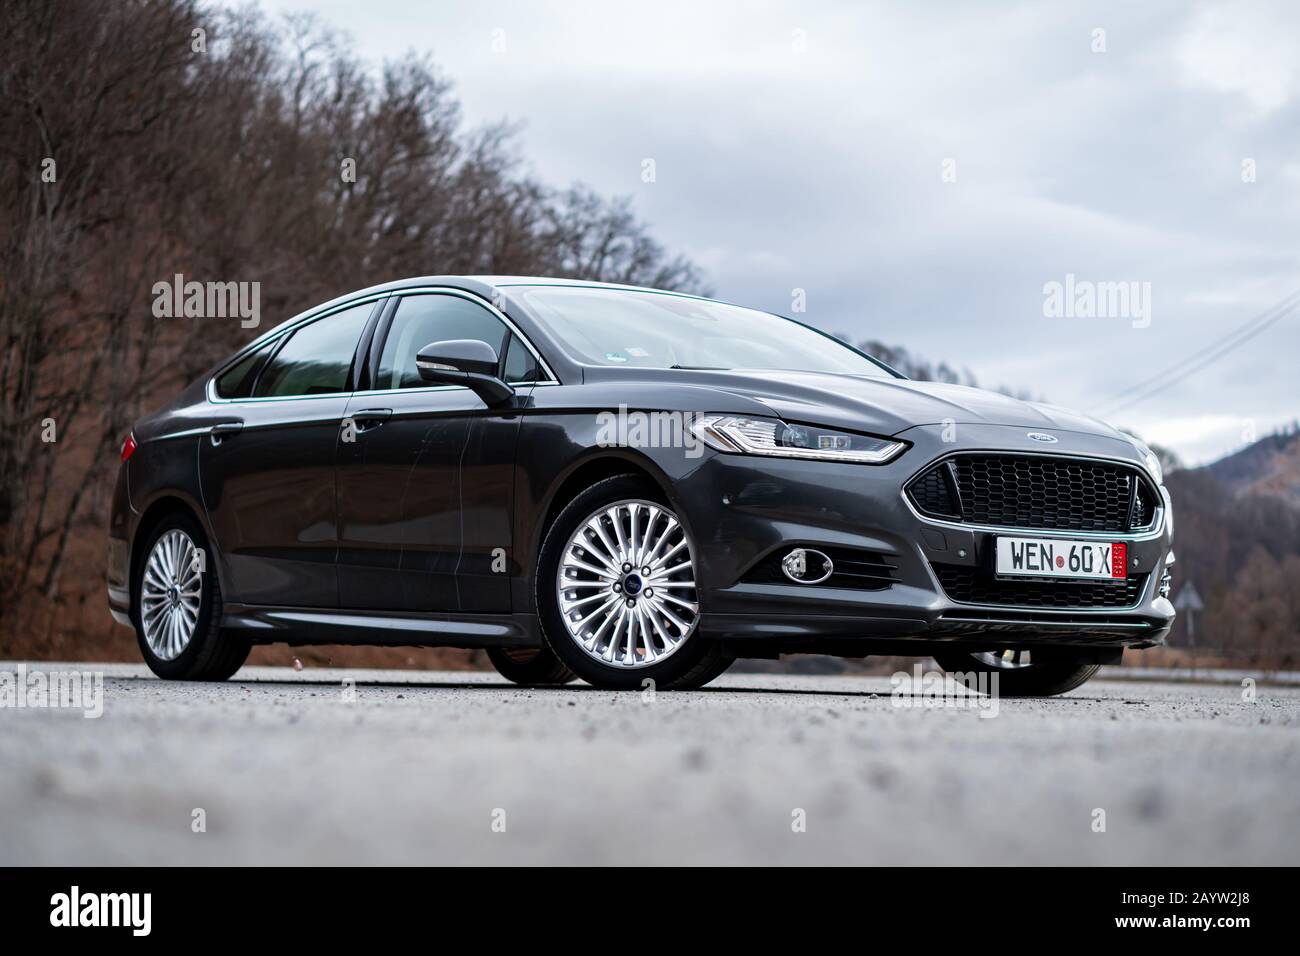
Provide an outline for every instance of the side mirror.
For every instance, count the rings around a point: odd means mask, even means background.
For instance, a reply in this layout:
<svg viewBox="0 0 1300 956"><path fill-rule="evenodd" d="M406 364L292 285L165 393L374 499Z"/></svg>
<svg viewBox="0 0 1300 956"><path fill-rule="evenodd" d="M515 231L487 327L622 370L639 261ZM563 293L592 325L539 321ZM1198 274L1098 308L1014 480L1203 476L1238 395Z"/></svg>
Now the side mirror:
<svg viewBox="0 0 1300 956"><path fill-rule="evenodd" d="M417 353L416 362L421 379L429 383L464 385L470 388L490 407L507 401L515 391L498 376L499 359L494 348L484 341L463 339L435 342L426 346Z"/></svg>

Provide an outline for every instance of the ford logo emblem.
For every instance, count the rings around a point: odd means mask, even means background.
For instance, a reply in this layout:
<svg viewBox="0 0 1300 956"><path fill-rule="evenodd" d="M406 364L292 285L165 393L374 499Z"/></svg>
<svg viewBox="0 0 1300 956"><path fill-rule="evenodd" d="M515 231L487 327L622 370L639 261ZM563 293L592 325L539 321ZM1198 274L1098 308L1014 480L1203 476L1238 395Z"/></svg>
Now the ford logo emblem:
<svg viewBox="0 0 1300 956"><path fill-rule="evenodd" d="M1050 434L1039 432L1030 432L1026 434L1028 438L1035 441L1045 443L1055 443L1059 440L1054 436Z"/></svg>

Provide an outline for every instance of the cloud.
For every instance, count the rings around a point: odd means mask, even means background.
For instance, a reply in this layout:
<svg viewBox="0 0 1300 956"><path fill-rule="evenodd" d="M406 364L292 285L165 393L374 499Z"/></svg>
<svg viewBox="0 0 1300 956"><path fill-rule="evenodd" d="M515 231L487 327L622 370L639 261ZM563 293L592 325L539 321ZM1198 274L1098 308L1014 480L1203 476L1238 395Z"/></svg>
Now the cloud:
<svg viewBox="0 0 1300 956"><path fill-rule="evenodd" d="M1245 100L1256 118L1262 118L1279 110L1293 100L1300 86L1300 74L1295 65L1296 43L1294 8L1275 3L1238 2L1201 5L1178 44L1177 59L1184 82L1191 88L1238 94Z"/></svg>
<svg viewBox="0 0 1300 956"><path fill-rule="evenodd" d="M1134 4L709 4L672 0L648 4L488 2L433 10L413 0L324 1L322 15L353 33L364 55L376 60L414 47L431 50L448 72L472 120L524 119L523 147L540 177L559 186L581 179L608 193L630 195L659 238L701 262L719 298L788 312L793 288L807 289L809 320L828 329L905 345L915 352L973 370L983 382L1013 386L1085 410L1204 346L1300 285L1297 67L1300 57L1300 6L1272 3L1190 5L1174 0ZM1300 318L1292 316L1221 361L1125 412L1149 425L1216 415L1279 423L1295 416L1299 404L1294 369L1274 357L1300 354ZM1092 280L1151 282L1154 321L1144 330L1123 319L1045 319L1042 286L1069 273ZM1229 432L1173 430L1175 451L1235 447ZM641 160L655 158L657 182L640 181ZM943 160L955 159L956 182L941 179ZM507 50L493 53L493 30L504 30ZM1097 29L1105 30L1105 53L1093 52ZM270 0L272 9L293 9L296 0ZM1242 181L1247 157L1258 175Z"/></svg>

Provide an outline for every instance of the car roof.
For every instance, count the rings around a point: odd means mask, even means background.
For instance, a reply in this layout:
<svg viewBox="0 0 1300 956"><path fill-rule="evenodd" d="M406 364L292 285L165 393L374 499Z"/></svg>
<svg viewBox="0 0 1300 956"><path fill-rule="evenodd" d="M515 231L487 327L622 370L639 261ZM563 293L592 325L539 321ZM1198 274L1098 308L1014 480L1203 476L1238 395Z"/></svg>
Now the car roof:
<svg viewBox="0 0 1300 956"><path fill-rule="evenodd" d="M427 275L391 280L365 288L351 291L330 301L318 304L292 317L282 325L334 307L363 296L427 286L441 286L464 290L489 298L492 289L516 286L584 287L626 291L635 291L703 298L699 296L648 287L568 278L497 275Z"/></svg>
<svg viewBox="0 0 1300 956"><path fill-rule="evenodd" d="M223 367L275 337L286 328L310 317L334 310L360 298L426 287L442 287L469 292L490 301L494 289L525 286L581 287L628 291L637 291L675 295L679 293L639 286L555 277L540 277L501 275L427 275L396 279L348 292L331 300L317 304L278 323L255 338L218 366ZM526 331L535 343L540 331L528 321ZM541 329L541 335L550 338L549 334ZM517 314L513 319L519 321Z"/></svg>
<svg viewBox="0 0 1300 956"><path fill-rule="evenodd" d="M483 283L495 287L505 287L526 285L547 286L588 287L628 291L636 291L681 294L674 291L634 285L567 278L494 275L484 275L480 276L466 276L462 278Z"/></svg>
<svg viewBox="0 0 1300 956"><path fill-rule="evenodd" d="M258 336L208 373L209 377L281 333L284 329L314 316L333 311L358 299L427 287L442 287L470 293L491 302L494 289L529 286L574 287L640 292L703 299L707 297L641 286L558 277L499 275L428 275L397 279L349 292L330 301L318 304L279 323ZM581 381L584 376L584 364L572 356L546 325L535 318L524 302L520 310L511 310L509 318L540 353L553 373L563 382L574 380ZM903 376L877 360L872 361L899 376ZM783 316L777 317L803 324Z"/></svg>

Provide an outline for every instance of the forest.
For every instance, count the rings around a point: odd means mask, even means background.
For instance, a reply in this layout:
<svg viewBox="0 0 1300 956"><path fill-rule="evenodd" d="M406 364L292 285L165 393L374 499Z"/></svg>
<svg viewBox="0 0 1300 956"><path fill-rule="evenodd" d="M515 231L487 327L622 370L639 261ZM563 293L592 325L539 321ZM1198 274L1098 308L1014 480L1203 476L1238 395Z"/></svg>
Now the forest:
<svg viewBox="0 0 1300 956"><path fill-rule="evenodd" d="M10 0L0 10L0 338L0 635L7 654L113 655L131 649L130 635L113 628L104 610L103 576L107 500L128 426L247 340L306 307L356 288L403 276L441 274L530 274L579 277L694 291L705 288L695 266L661 247L623 199L602 196L579 183L557 188L535 180L518 151L516 129L507 123L467 126L452 85L428 58L414 56L368 68L347 44L310 17L274 21L251 8L231 9L183 0ZM176 279L258 289L259 326L238 315L158 317L153 289Z"/></svg>
<svg viewBox="0 0 1300 956"><path fill-rule="evenodd" d="M0 645L7 657L127 659L135 642L106 613L103 574L108 499L129 425L255 335L302 309L353 289L398 277L437 274L533 274L615 281L686 291L709 292L701 270L657 241L626 198L603 196L580 183L558 186L538 181L521 152L519 129L507 122L472 127L464 120L454 87L430 59L414 55L376 66L363 63L349 44L310 17L271 20L253 8L233 9L186 0L8 0L0 9L0 439ZM1198 633L1203 648L1233 659L1294 667L1300 630L1300 494L1245 491L1207 469L1171 469L1177 526L1175 582L1194 579L1207 604ZM912 377L975 384L975 375L876 341L864 346ZM181 283L257 291L256 323L247 298L217 310L184 308ZM1277 455L1292 454L1300 440L1293 434Z"/></svg>

